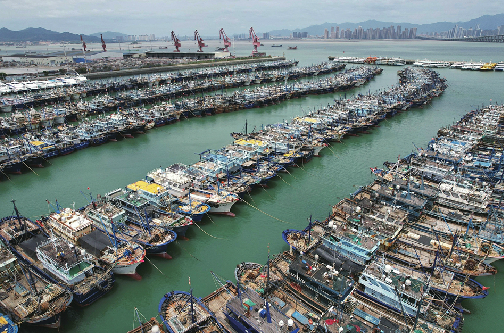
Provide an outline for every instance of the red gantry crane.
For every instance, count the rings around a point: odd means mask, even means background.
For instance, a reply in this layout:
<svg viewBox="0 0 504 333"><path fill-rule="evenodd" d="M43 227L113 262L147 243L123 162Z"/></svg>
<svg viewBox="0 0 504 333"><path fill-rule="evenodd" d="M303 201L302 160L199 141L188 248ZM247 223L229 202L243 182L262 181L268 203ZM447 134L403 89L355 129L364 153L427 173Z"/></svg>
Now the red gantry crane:
<svg viewBox="0 0 504 333"><path fill-rule="evenodd" d="M253 56L258 53L258 49L257 51L258 46L260 46L259 38L257 36L252 26L249 31L249 38L252 38L253 40L253 44L254 48L252 52L252 56Z"/></svg>
<svg viewBox="0 0 504 333"><path fill-rule="evenodd" d="M194 36L194 40L197 40L199 49L197 52L203 52L202 47L207 47L207 45L202 41L204 41L199 34L200 33L196 30L195 29Z"/></svg>
<svg viewBox="0 0 504 333"><path fill-rule="evenodd" d="M223 39L224 47L223 51L228 52L229 52L228 46L229 47L231 46L231 42L229 38L227 37L226 33L225 33L223 28L221 28L219 32L219 39Z"/></svg>
<svg viewBox="0 0 504 333"><path fill-rule="evenodd" d="M83 37L81 34L80 37L82 44L84 52L86 51L86 45L83 39Z"/></svg>
<svg viewBox="0 0 504 333"><path fill-rule="evenodd" d="M177 48L173 51L176 52L180 52L179 47L181 47L181 45L180 41L176 36L173 30L171 33L171 37L174 43L175 48Z"/></svg>
<svg viewBox="0 0 504 333"><path fill-rule="evenodd" d="M102 34L100 34L102 46L103 51L106 52L106 45L104 40L103 39Z"/></svg>

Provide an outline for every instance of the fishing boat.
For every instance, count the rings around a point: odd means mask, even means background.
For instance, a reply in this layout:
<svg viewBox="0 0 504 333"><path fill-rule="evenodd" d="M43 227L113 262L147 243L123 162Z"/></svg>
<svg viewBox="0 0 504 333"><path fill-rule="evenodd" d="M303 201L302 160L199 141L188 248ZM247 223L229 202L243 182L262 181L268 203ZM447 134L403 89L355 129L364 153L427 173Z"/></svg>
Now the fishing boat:
<svg viewBox="0 0 504 333"><path fill-rule="evenodd" d="M178 198L182 198L186 203L189 197L197 202L201 202L209 206L209 213L234 216L231 212L231 207L239 200L238 195L220 188L218 184L216 185L217 189L206 180L206 175L197 169L189 167L183 164L178 163L163 169L155 169L146 175L157 184L162 185L171 194Z"/></svg>
<svg viewBox="0 0 504 333"><path fill-rule="evenodd" d="M345 329L350 332L390 332L405 333L409 332L422 333L462 333L463 321L462 315L453 311L441 309L434 307L428 307L423 314L421 318L410 318L399 315L390 311L385 307L355 293L344 300L340 307L335 306L330 308L323 316L319 326L324 327L326 332L331 333L344 332Z"/></svg>
<svg viewBox="0 0 504 333"><path fill-rule="evenodd" d="M178 291L167 292L161 299L159 303L158 310L160 316L167 331L171 333L194 333L198 332L205 333L227 333L223 326L218 322L216 318L201 301L201 300L193 296L192 292Z"/></svg>
<svg viewBox="0 0 504 333"><path fill-rule="evenodd" d="M485 298L488 294L487 288L468 277L460 276L437 267L429 274L417 271L411 268L397 264L387 260L376 259L369 264L360 276L358 282L358 286L355 290L357 293L389 308L394 311L410 316L416 316L423 301L426 291L432 298L444 301L448 306L465 298Z"/></svg>
<svg viewBox="0 0 504 333"><path fill-rule="evenodd" d="M279 309L268 301L262 298L256 291L249 288L242 289L238 286L238 295L234 297L227 302L224 314L235 331L240 333L279 332L287 332L292 333L300 331L300 328L295 324L294 320L287 316Z"/></svg>
<svg viewBox="0 0 504 333"><path fill-rule="evenodd" d="M87 306L93 303L112 289L115 279L111 271L112 267L100 265L95 257L87 253L81 248L75 246L61 238L55 237L48 238L42 234L39 234L29 240L19 243L19 247L16 248L26 261L31 263L31 267L37 269L39 274L44 276L53 283L63 286L74 294L73 299L74 303L80 306Z"/></svg>
<svg viewBox="0 0 504 333"><path fill-rule="evenodd" d="M441 249L447 251L456 250L469 255L479 262L480 261L486 264L490 264L497 260L504 259L504 247L493 242L482 239L476 234L470 233L453 233L449 229L444 235L437 231L435 226L439 224L437 220L435 221L425 221L420 229L417 222L414 226L415 230L409 230L406 236L420 243L434 251ZM428 231L422 231L426 229Z"/></svg>
<svg viewBox="0 0 504 333"><path fill-rule="evenodd" d="M355 265L343 264L339 265L326 263L317 256L313 258L306 256L298 256L290 263L289 267L290 279L298 285L302 285L309 289L316 294L320 301L323 299L326 304L341 302L350 292L354 284L354 280L349 277L358 274L361 268L355 268Z"/></svg>
<svg viewBox="0 0 504 333"><path fill-rule="evenodd" d="M100 230L107 233L111 237L116 237L125 242L135 242L141 245L146 249L146 253L170 259L172 258L167 252L168 243L169 244L176 240L177 235L174 231L152 225L149 221L148 217L142 220L140 225L126 222L126 214L125 210L117 207L110 203L103 197L98 200L93 201L90 205L86 206L83 212L93 221L95 227Z"/></svg>
<svg viewBox="0 0 504 333"><path fill-rule="evenodd" d="M174 231L179 239L187 239L185 235L189 226L193 224L191 217L181 214L177 212L178 204L157 191L153 193L146 191L133 191L121 189L117 189L106 194L105 198L118 207L126 210L126 217L128 222L140 226L144 225L144 221L148 219L155 226Z"/></svg>
<svg viewBox="0 0 504 333"><path fill-rule="evenodd" d="M372 193L364 189L360 189L351 195L351 199L347 198L342 200L337 204L333 206L331 217L323 221L328 227L331 220L334 220L333 227L337 222L346 224L347 228L377 240L381 243L380 246L387 247L392 243L404 227L408 218L408 211L387 204L373 197Z"/></svg>
<svg viewBox="0 0 504 333"><path fill-rule="evenodd" d="M384 253L387 257L414 268L418 270L432 271L434 265L438 265L448 270L458 274L474 276L493 275L497 273L496 268L477 259L477 257L470 253L457 250L453 248L449 249L440 248L432 249L430 242L426 245L422 243L426 238L416 238L417 234L406 231L405 233L400 235L396 242Z"/></svg>
<svg viewBox="0 0 504 333"><path fill-rule="evenodd" d="M303 230L289 229L282 231L282 239L293 249L297 251L305 253L306 252L313 248L319 243L319 239L315 236L311 237L311 227L307 230Z"/></svg>
<svg viewBox="0 0 504 333"><path fill-rule="evenodd" d="M477 213L485 213L487 209L491 193L491 189L477 189L470 185L447 180L439 184L439 193L437 199L438 203L461 210L474 212Z"/></svg>
<svg viewBox="0 0 504 333"><path fill-rule="evenodd" d="M1 308L12 316L13 322L24 323L55 328L60 326L61 315L73 300L73 294L60 286L51 282L34 270L30 269L30 265L24 262L22 255L16 249L17 244L31 239L33 235L40 231L38 225L25 217L20 216L14 203L16 216L3 217L0 221L0 258L2 270L0 272L1 292L0 304Z"/></svg>
<svg viewBox="0 0 504 333"><path fill-rule="evenodd" d="M176 193L180 193L176 189L157 183L151 183L144 181L138 181L127 186L127 189L137 192L142 196L146 197L154 203L165 206L170 205L175 202L177 202L176 212L190 217L192 221L199 222L202 218L210 209L208 205L200 201L191 199L190 192L186 197L185 195L177 196ZM174 201L173 197L178 198Z"/></svg>
<svg viewBox="0 0 504 333"><path fill-rule="evenodd" d="M297 50L297 46L289 46L288 49L291 50Z"/></svg>
<svg viewBox="0 0 504 333"><path fill-rule="evenodd" d="M379 181L375 181L375 182L367 186L370 190L374 192L376 196L387 202L389 205L394 206L400 205L407 210L416 216L419 215L421 210L429 203L428 200L414 193L410 190L401 190L401 186L398 184L394 187L389 187L388 184Z"/></svg>
<svg viewBox="0 0 504 333"><path fill-rule="evenodd" d="M58 206L53 213L41 222L48 228L58 235L83 248L89 253L97 257L113 267L113 273L128 275L138 280L142 278L136 271L136 267L144 261L146 250L139 245L114 238L94 228L93 221L80 212L68 207L63 209Z"/></svg>

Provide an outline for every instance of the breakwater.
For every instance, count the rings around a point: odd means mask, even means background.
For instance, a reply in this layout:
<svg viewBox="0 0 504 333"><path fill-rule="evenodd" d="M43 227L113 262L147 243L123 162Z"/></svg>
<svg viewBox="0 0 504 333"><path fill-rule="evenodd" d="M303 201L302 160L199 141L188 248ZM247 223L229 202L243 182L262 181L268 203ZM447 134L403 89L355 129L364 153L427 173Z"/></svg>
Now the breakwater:
<svg viewBox="0 0 504 333"><path fill-rule="evenodd" d="M84 75L89 79L98 79L122 76L126 76L164 72L193 69L198 68L205 68L217 66L229 66L247 64L266 62L274 61L285 60L285 57L275 56L276 57L262 58L241 59L229 60L216 60L205 62L200 62L189 64L182 64L149 68L130 69L111 72L91 73Z"/></svg>

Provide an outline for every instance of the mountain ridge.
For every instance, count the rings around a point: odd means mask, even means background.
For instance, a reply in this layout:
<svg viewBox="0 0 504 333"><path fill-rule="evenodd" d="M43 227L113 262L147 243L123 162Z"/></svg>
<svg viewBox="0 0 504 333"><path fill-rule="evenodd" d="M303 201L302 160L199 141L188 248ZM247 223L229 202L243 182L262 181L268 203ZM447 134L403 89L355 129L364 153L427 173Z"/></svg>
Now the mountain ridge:
<svg viewBox="0 0 504 333"><path fill-rule="evenodd" d="M41 27L35 28L31 27L18 31L13 31L4 27L0 29L0 42L24 42L28 41L32 42L43 41L51 41L74 42L80 42L80 34L75 34L68 32L64 32L62 33L54 31L49 30ZM99 42L100 38L95 36L83 35L85 42Z"/></svg>
<svg viewBox="0 0 504 333"><path fill-rule="evenodd" d="M340 26L340 31L348 29L352 31L360 26L365 30L371 28L373 29L400 25L402 29L417 27L417 35L425 33L449 31L457 25L465 29L474 28L479 25L482 30L494 30L499 26L504 25L504 14L497 14L493 15L485 15L463 22L440 22L425 24L400 23L371 20L355 23L348 22L344 23L324 23L293 30L287 29L281 29L268 31L271 36L289 36L294 32L308 32L308 35L317 36L322 36L326 28L329 32L332 27ZM80 34L76 34L68 32L58 32L49 30L41 27L35 28L31 27L17 31L13 31L4 27L0 29L0 42L24 42L29 41L33 42L42 41L67 42L80 42ZM119 36L127 36L127 34L117 32L107 31L105 32L99 32L83 36L85 42L100 42L100 34L103 34L104 39L109 41Z"/></svg>
<svg viewBox="0 0 504 333"><path fill-rule="evenodd" d="M357 23L345 22L347 23L324 23L316 25L311 25L305 28L292 30L286 29L268 31L271 36L288 36L294 32L308 32L308 35L318 36L322 36L325 28L330 31L331 27L340 27L340 31L348 29L352 30L352 31L360 26L365 30L369 28L373 29L393 26L395 27L399 25L402 29L407 28L409 29L415 27L417 28L417 34L436 32L441 32L450 30L457 25L465 29L474 28L479 24L482 30L490 30L497 29L497 27L504 24L504 14L497 14L493 15L484 15L474 19L464 22L440 22L425 24L416 24L401 22L402 23L390 22L386 22L373 20L369 20Z"/></svg>

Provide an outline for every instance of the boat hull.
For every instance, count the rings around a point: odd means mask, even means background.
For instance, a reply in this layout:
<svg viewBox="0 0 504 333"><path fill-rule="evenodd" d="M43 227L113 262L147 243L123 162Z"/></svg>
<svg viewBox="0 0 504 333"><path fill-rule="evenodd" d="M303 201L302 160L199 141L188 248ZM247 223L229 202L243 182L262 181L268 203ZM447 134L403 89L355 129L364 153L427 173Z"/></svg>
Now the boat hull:
<svg viewBox="0 0 504 333"><path fill-rule="evenodd" d="M230 215L234 216L235 215L230 212L231 208L234 204L237 201L233 201L231 202L223 203L219 203L217 207L210 205L210 208L209 213L216 214Z"/></svg>
<svg viewBox="0 0 504 333"><path fill-rule="evenodd" d="M127 265L116 265L112 270L114 274L125 275L135 276L139 276L137 272L136 274L136 269L141 262L140 261L138 262ZM141 275L140 278L141 280Z"/></svg>
<svg viewBox="0 0 504 333"><path fill-rule="evenodd" d="M92 304L103 296L111 290L114 284L115 280L114 276L115 275L111 274L110 279L102 281L93 288L86 293L74 293L74 303L80 306L87 306Z"/></svg>

